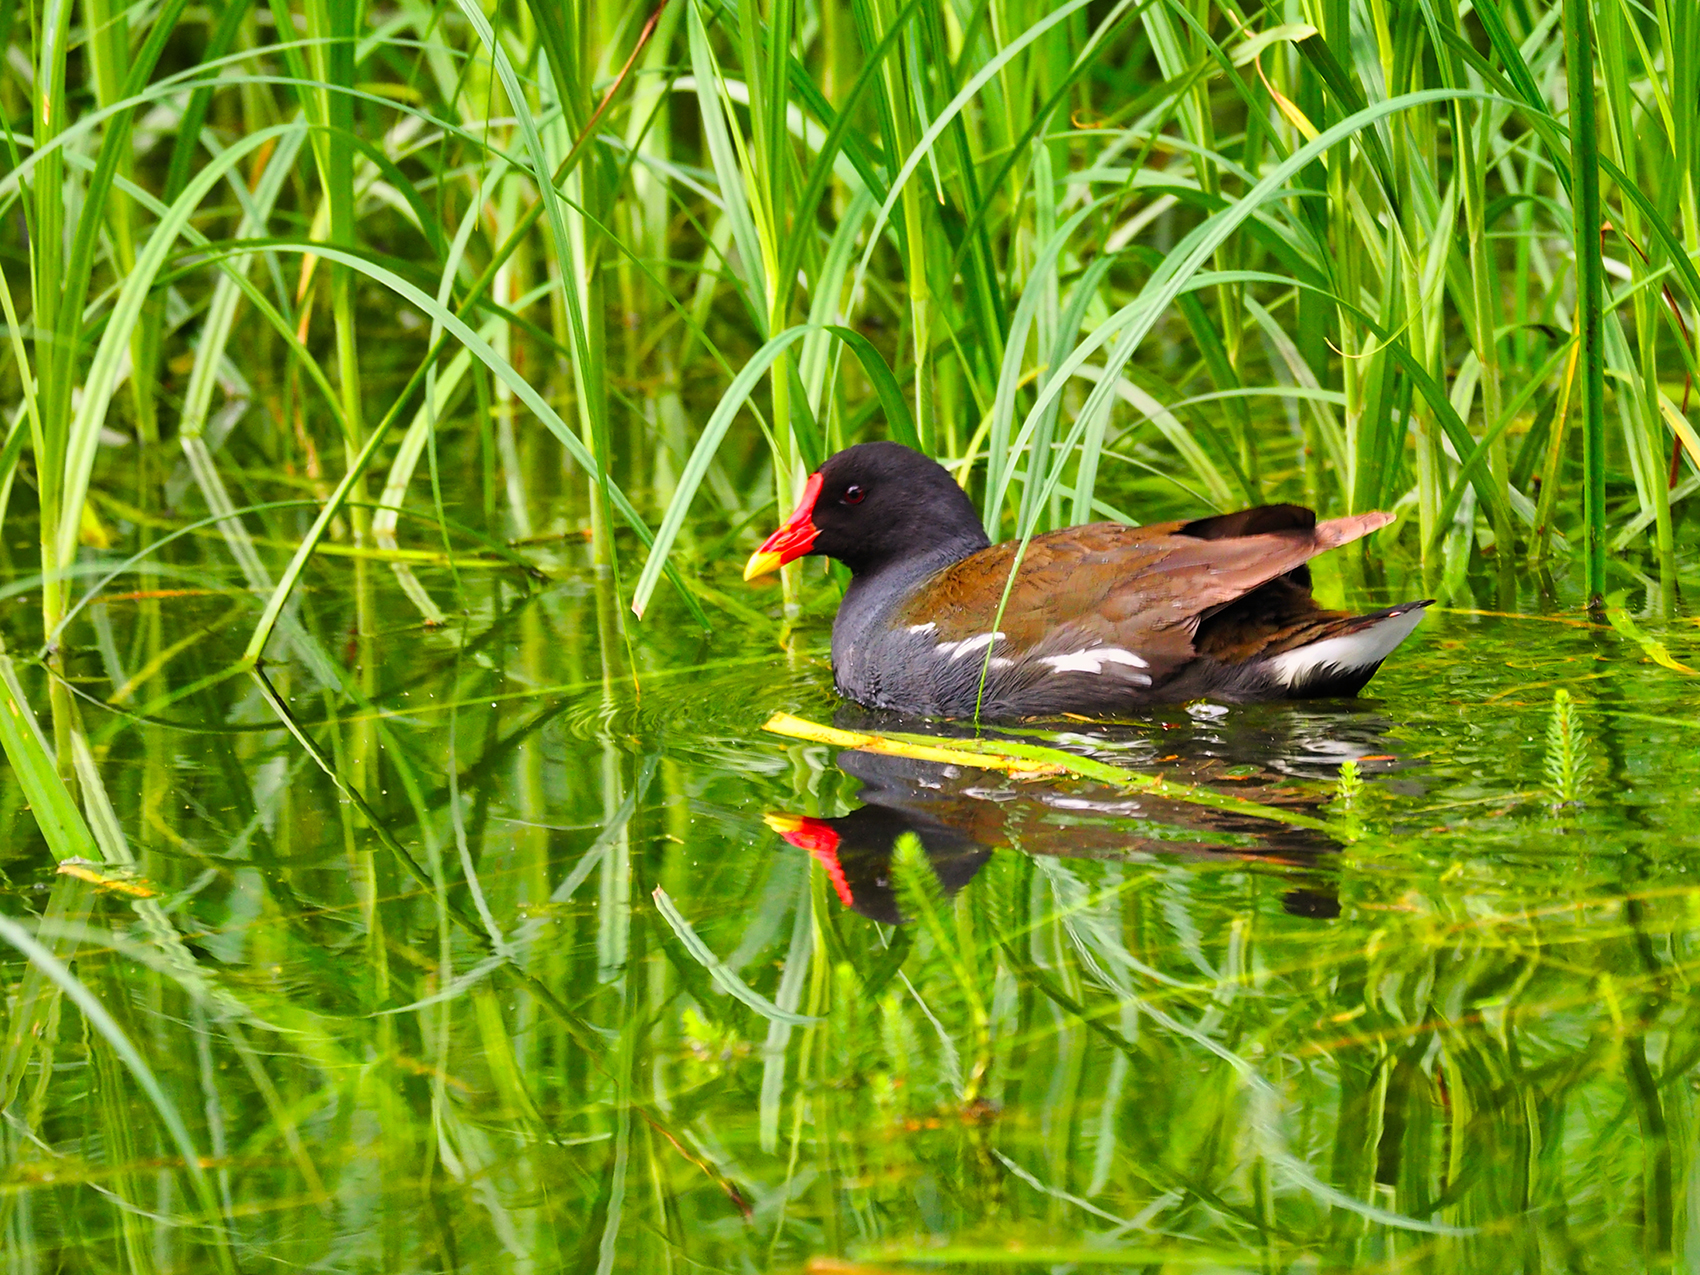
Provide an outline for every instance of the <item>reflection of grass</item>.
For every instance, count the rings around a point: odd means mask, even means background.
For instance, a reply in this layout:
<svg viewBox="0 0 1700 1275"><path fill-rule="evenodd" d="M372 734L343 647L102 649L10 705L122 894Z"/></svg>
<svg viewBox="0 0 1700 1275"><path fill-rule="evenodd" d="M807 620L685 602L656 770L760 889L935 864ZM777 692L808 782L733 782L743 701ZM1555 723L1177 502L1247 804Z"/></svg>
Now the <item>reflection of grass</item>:
<svg viewBox="0 0 1700 1275"><path fill-rule="evenodd" d="M145 865L159 897L133 900L61 877L34 928L130 1043L192 1140L215 1198L199 1200L169 1128L105 1035L28 962L4 966L12 1010L0 1049L14 1117L0 1218L10 1248L80 1267L140 1254L161 1270L194 1266L214 1233L228 1234L234 1263L506 1269L511 1246L560 1267L611 1250L616 1269L794 1267L814 1253L894 1264L946 1254L959 1265L1163 1261L1175 1266L1382 1269L1421 1255L1439 1270L1501 1271L1532 1248L1587 1252L1621 1270L1681 1227L1674 1186L1690 1152L1684 1083L1700 1033L1679 994L1691 887L1579 902L1562 880L1510 887L1490 857L1458 879L1416 855L1402 804L1361 780L1352 805L1378 861L1354 853L1335 875L1344 915L1328 922L1285 916L1280 878L1232 860L1130 863L997 853L970 886L944 899L922 857L900 852L892 873L912 924L895 931L844 912L815 862L714 811L751 783L719 760L606 752L600 738L561 748L527 703L479 695L502 678L450 654L409 671L420 694L454 701L462 771L482 766L478 740L505 760L461 800L464 859L437 766L418 752L444 735L436 717L390 724L394 795L370 806L421 865L424 882L357 824L345 853L337 789L312 767L268 788L217 787L247 841L213 835L219 811L176 823L183 846L149 843ZM835 771L812 745L764 743L749 758L791 757L758 791L795 806L834 801ZM502 647L531 651L514 671L551 685L552 658L515 617ZM295 755L278 734L208 740L251 749L254 774ZM145 772L140 755L113 795L129 811ZM710 969L650 897L670 899ZM720 968L768 1011L725 993Z"/></svg>

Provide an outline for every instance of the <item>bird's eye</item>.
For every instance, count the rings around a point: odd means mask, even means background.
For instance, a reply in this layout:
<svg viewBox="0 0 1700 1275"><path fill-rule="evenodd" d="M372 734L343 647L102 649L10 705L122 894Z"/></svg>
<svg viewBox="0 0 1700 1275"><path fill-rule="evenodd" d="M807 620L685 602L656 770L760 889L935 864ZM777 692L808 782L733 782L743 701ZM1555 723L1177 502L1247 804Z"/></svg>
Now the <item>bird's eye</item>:
<svg viewBox="0 0 1700 1275"><path fill-rule="evenodd" d="M844 503L853 505L861 503L865 498L866 492L860 485L852 485L847 487L842 498Z"/></svg>

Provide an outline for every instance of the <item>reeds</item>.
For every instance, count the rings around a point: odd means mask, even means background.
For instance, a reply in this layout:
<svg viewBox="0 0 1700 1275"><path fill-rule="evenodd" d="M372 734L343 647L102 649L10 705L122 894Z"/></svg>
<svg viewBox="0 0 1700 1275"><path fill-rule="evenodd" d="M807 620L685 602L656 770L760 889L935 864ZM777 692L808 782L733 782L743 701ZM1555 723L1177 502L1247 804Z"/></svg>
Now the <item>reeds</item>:
<svg viewBox="0 0 1700 1275"><path fill-rule="evenodd" d="M276 352L259 388L285 415L247 413L229 442L293 464L339 456L346 477L329 513L364 536L367 472L391 447L384 434L463 348L480 368L459 393L528 408L532 424L503 409L482 463L509 476L552 435L581 474L600 563L619 520L650 536L624 490L652 493L662 529L630 596L642 615L689 525L791 499L799 474L837 446L882 429L954 463L999 534L1092 517L1100 508L1167 508L1299 494L1333 510L1403 504L1417 515L1409 548L1438 587L1446 563L1487 547L1509 589L1518 562L1545 563L1574 530L1585 597L1604 596L1609 559L1645 543L1660 574L1674 569L1670 492L1683 492L1693 434L1678 385L1693 365L1691 151L1680 110L1695 38L1683 7L1483 6L1467 20L1416 5L1245 11L1209 4L997 5L969 19L937 0L736 10L678 1L648 10L404 10L377 29L348 5L310 6L290 40L233 10L210 29L172 5L139 21L52 4L12 30L35 118L14 124L10 192L32 283L11 365L40 491L49 631L65 608L103 428L197 447L232 338ZM402 382L377 388L358 333L375 287L430 325L378 361ZM178 429L172 352L204 337ZM155 146L165 118L214 133ZM220 508L216 457L196 467L209 508ZM94 110L69 106L70 74L87 75ZM219 186L254 188L217 210L206 201ZM222 290L201 324L195 298Z"/></svg>
<svg viewBox="0 0 1700 1275"><path fill-rule="evenodd" d="M0 1248L14 1267L470 1266L751 1268L825 1251L888 1261L1011 1262L1010 1234L1051 1264L1172 1257L1274 1268L1301 1254L1497 1271L1533 1254L1658 1261L1685 1241L1672 1187L1691 1167L1693 1014L1661 992L1680 976L1684 906L1638 902L1597 927L1571 917L1572 895L1468 912L1437 872L1397 897L1355 882L1380 938L1281 927L1274 889L1228 860L1201 874L999 854L972 891L947 900L906 843L897 885L920 924L894 931L837 911L823 875L796 857L727 869L694 853L707 807L722 851L760 834L614 685L651 630L751 626L767 650L770 616L723 569L831 450L867 436L899 437L951 464L999 537L1102 516L1143 518L1277 499L1410 514L1376 551L1438 594L1516 604L1526 577L1574 602L1613 596L1607 618L1668 671L1691 672L1634 624L1614 591L1647 582L1653 611L1673 605L1682 505L1700 486L1700 442L1691 420L1700 239L1693 104L1700 89L1700 16L1679 0L1513 3L929 0L397 5L142 6L39 0L5 11L0 508L8 556L39 619L10 618L0 697L7 808L55 857L141 873L160 893L131 897L69 875L7 903ZM750 742L759 719L703 745L817 809L834 784L819 747ZM1413 850L1350 774L1331 821L1291 815L1292 827L1349 829L1357 857ZM604 700L561 764L556 701L513 695L506 671ZM517 608L526 569L586 570L588 603ZM1588 774L1554 706L1552 797L1574 801ZM386 684L380 636L431 650L431 676ZM645 693L688 713L698 688L643 667ZM403 690L456 706L450 723L403 721ZM563 807L597 825L575 841L551 833ZM317 595L328 546L356 564Z"/></svg>

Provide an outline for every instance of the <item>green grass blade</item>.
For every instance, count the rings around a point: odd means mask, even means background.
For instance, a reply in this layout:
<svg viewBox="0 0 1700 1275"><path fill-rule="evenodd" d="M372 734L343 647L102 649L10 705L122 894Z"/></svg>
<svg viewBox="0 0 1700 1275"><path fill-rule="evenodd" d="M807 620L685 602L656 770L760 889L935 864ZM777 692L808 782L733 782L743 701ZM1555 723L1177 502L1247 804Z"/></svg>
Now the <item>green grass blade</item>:
<svg viewBox="0 0 1700 1275"><path fill-rule="evenodd" d="M818 1017L799 1014L783 1009L745 984L700 938L663 888L657 885L652 893L656 907L692 958L702 965L717 986L768 1020L795 1026L805 1026L821 1021Z"/></svg>
<svg viewBox="0 0 1700 1275"><path fill-rule="evenodd" d="M1575 206L1573 236L1577 267L1577 307L1583 375L1582 413L1583 447L1584 589L1596 605L1606 590L1606 510L1604 277L1601 247L1601 215L1598 154L1599 146L1594 77L1595 71L1591 5L1585 0L1565 0L1565 53L1571 110L1572 188Z"/></svg>
<svg viewBox="0 0 1700 1275"><path fill-rule="evenodd" d="M770 366L791 346L808 333L809 325L796 325L770 338L735 377L707 422L678 481L674 496L658 528L643 570L638 580L631 605L633 613L641 619L665 564L673 542L683 524L691 502L728 428Z"/></svg>
<svg viewBox="0 0 1700 1275"><path fill-rule="evenodd" d="M94 464L100 429L112 398L122 360L129 350L129 336L146 302L155 277L180 234L213 186L242 158L298 129L299 125L285 124L257 131L239 140L200 171L156 226L138 257L135 271L124 282L85 380L81 402L69 429L65 451L59 523L55 531L57 561L62 568L74 561L82 520L82 510Z"/></svg>
<svg viewBox="0 0 1700 1275"><path fill-rule="evenodd" d="M0 937L22 954L36 968L46 975L73 1003L124 1064L154 1108L183 1159L184 1171L209 1221L220 1270L231 1272L235 1269L223 1229L221 1209L202 1166L202 1158L184 1120L140 1052L91 990L21 925L9 917L0 914Z"/></svg>
<svg viewBox="0 0 1700 1275"><path fill-rule="evenodd" d="M0 650L0 745L29 803L30 810L56 861L76 857L98 861L103 858L84 818L58 770L52 750L24 696L10 656Z"/></svg>

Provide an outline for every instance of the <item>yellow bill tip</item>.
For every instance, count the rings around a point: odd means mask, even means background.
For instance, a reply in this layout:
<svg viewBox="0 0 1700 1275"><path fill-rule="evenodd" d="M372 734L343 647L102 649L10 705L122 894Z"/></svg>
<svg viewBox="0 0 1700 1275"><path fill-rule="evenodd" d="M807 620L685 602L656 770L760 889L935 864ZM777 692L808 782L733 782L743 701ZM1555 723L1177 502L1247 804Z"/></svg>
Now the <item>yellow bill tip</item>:
<svg viewBox="0 0 1700 1275"><path fill-rule="evenodd" d="M746 582L775 571L782 565L781 555L775 552L758 550L749 559L744 570L743 577Z"/></svg>
<svg viewBox="0 0 1700 1275"><path fill-rule="evenodd" d="M774 812L763 814L763 822L771 829L782 836L788 834L797 832L805 825L802 817L796 815Z"/></svg>

